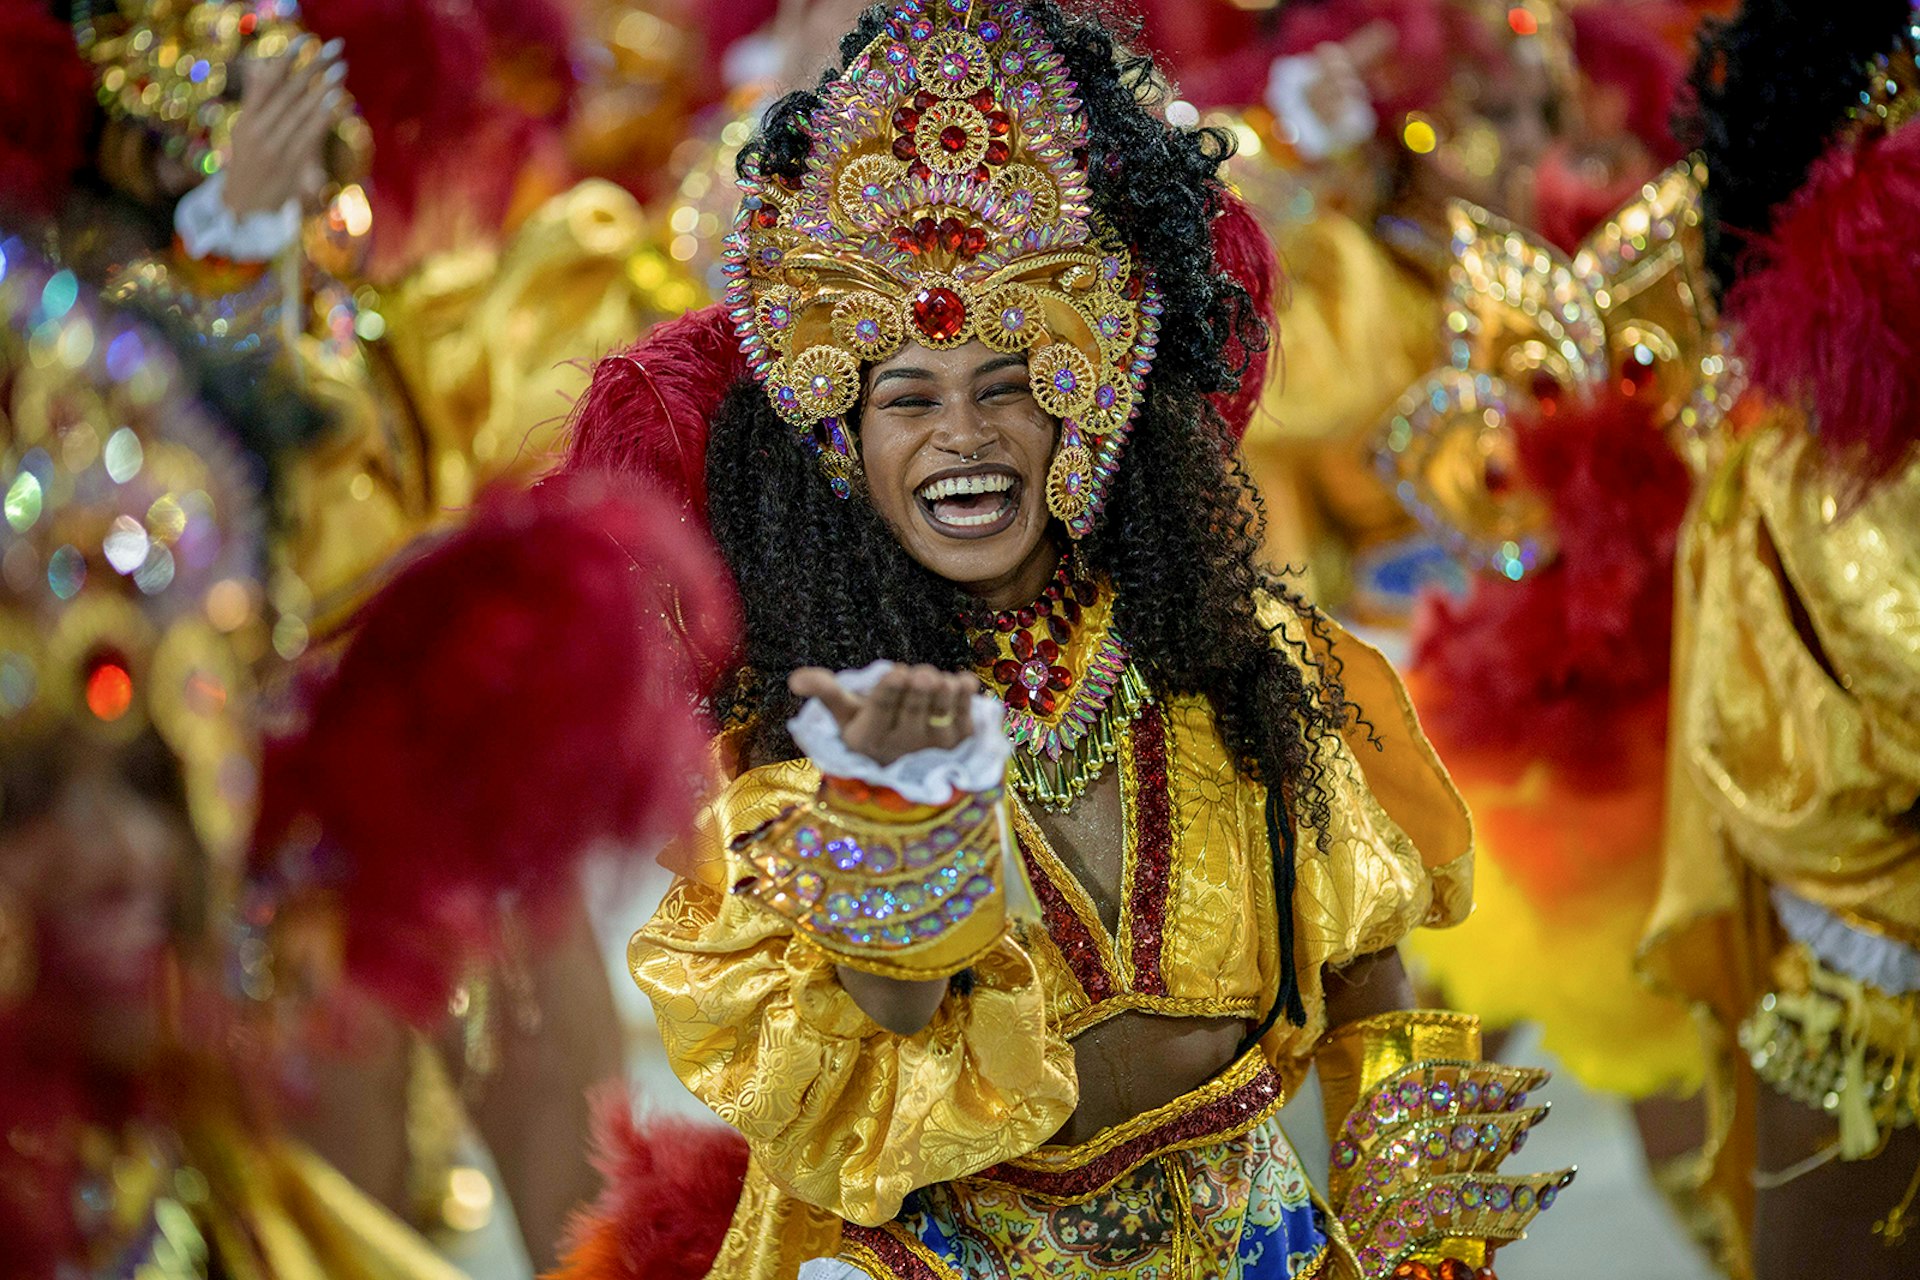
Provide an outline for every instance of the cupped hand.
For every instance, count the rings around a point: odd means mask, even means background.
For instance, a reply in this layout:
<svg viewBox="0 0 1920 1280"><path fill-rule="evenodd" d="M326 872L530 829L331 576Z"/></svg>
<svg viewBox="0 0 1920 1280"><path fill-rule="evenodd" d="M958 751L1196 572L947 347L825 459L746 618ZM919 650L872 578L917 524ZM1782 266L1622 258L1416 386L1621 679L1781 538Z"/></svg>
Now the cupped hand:
<svg viewBox="0 0 1920 1280"><path fill-rule="evenodd" d="M326 185L324 141L346 108L341 43L333 40L302 61L307 45L298 44L286 55L246 63L241 103L234 122L230 154L225 163L226 183L223 199L236 218L277 210L293 199L304 209L316 201Z"/></svg>
<svg viewBox="0 0 1920 1280"><path fill-rule="evenodd" d="M835 715L846 746L884 766L918 749L957 747L971 735L970 699L978 690L978 680L970 673L948 673L931 666L894 666L868 693L851 693L830 670L814 667L798 669L789 678L789 688L800 698L818 698Z"/></svg>

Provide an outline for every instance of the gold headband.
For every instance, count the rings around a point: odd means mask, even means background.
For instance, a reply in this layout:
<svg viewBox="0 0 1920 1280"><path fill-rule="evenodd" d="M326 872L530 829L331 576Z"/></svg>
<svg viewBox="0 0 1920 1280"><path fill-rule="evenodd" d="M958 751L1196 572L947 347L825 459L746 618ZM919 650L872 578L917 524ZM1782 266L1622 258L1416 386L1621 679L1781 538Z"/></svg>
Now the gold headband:
<svg viewBox="0 0 1920 1280"><path fill-rule="evenodd" d="M847 415L859 398L862 364L885 359L910 340L945 349L977 339L995 350L1027 353L1034 398L1063 425L1048 481L1048 506L1076 538L1090 531L1102 507L1151 368L1161 307L1150 274L1100 230L1091 208L1084 122L1067 69L1036 23L1010 0L908 0L895 6L887 27L827 89L809 124L814 143L803 174L791 184L773 175L749 173L727 255L728 305L752 370L776 408L817 454L836 493L849 496L858 456Z"/></svg>

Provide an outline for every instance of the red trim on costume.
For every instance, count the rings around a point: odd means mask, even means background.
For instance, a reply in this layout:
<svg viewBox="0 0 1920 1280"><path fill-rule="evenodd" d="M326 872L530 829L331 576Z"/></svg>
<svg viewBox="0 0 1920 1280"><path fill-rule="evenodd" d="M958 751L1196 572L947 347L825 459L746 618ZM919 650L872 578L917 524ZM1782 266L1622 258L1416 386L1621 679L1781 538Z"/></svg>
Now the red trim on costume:
<svg viewBox="0 0 1920 1280"><path fill-rule="evenodd" d="M1165 1151L1225 1139L1252 1126L1268 1108L1278 1104L1282 1097L1280 1081L1269 1065L1263 1064L1257 1075L1225 1096L1170 1119L1075 1168L1060 1171L1032 1168L1016 1161L995 1165L974 1177L1061 1201L1078 1201L1094 1195L1146 1161Z"/></svg>
<svg viewBox="0 0 1920 1280"><path fill-rule="evenodd" d="M885 1280L943 1280L939 1273L922 1257L884 1226L870 1227L848 1224L843 1229L843 1239L860 1247L885 1268Z"/></svg>
<svg viewBox="0 0 1920 1280"><path fill-rule="evenodd" d="M1076 912L1025 842L1020 841L1020 850L1028 871L1029 880L1039 901L1047 931L1064 956L1071 971L1090 1001L1097 1004L1113 997L1118 992L1118 983L1102 962L1098 944L1086 923Z"/></svg>
<svg viewBox="0 0 1920 1280"><path fill-rule="evenodd" d="M1133 991L1159 996L1169 995L1161 968L1161 955L1170 887L1173 841L1166 727L1158 709L1150 704L1143 706L1132 728L1133 764L1136 782L1136 862L1130 896Z"/></svg>

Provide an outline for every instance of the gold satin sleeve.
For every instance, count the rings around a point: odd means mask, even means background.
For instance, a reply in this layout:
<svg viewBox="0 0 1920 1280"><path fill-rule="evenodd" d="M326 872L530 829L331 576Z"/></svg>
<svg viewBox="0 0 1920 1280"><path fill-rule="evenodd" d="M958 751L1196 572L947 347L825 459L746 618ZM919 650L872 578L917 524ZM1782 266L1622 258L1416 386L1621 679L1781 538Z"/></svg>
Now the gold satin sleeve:
<svg viewBox="0 0 1920 1280"><path fill-rule="evenodd" d="M1030 1150L1048 1139L1070 1115L1078 1098L1071 1051L1049 1014L1042 986L1026 949L1012 932L975 964L972 993L949 995L928 1027L911 1037L888 1033L868 1018L840 985L831 956L795 935L788 924L747 897L682 878L628 949L633 978L653 1003L671 1065L687 1087L748 1140L756 1166L782 1191L849 1221L870 1226L891 1220L912 1189L960 1177ZM724 820L709 829L730 838L812 792L818 776L805 764L750 771L729 785Z"/></svg>
<svg viewBox="0 0 1920 1280"><path fill-rule="evenodd" d="M1441 307L1437 290L1405 266L1363 226L1330 210L1280 236L1279 249L1288 274L1290 296L1279 317L1279 336L1265 396L1243 442L1243 455L1269 511L1267 550L1274 562L1310 565L1315 598L1332 603L1344 596L1351 550L1400 536L1414 526L1398 501L1376 474L1372 460L1376 431L1404 390L1440 362Z"/></svg>
<svg viewBox="0 0 1920 1280"><path fill-rule="evenodd" d="M1465 919L1472 906L1472 825L1466 806L1426 737L1403 686L1384 656L1326 618L1316 630L1284 601L1262 601L1262 619L1277 627L1285 650L1316 656L1324 667L1337 667L1348 698L1363 717L1322 750L1331 825L1324 833L1301 821L1296 843L1295 963L1309 1022L1302 1029L1278 1024L1264 1045L1288 1083L1296 1083L1326 1031L1323 971L1395 946L1417 927L1447 927ZM1311 683L1319 679L1314 667L1304 666Z"/></svg>
<svg viewBox="0 0 1920 1280"><path fill-rule="evenodd" d="M1729 1241L1745 1241L1752 1211L1750 1119L1754 1085L1735 1040L1737 1026L1767 989L1783 941L1767 896L1775 883L1863 927L1920 946L1920 831L1910 818L1920 793L1920 465L1860 495L1828 465L1796 414L1777 410L1745 440L1728 448L1703 483L1680 540L1666 843L1659 900L1641 947L1641 968L1653 982L1707 1014L1711 1124L1707 1148L1707 1200Z"/></svg>

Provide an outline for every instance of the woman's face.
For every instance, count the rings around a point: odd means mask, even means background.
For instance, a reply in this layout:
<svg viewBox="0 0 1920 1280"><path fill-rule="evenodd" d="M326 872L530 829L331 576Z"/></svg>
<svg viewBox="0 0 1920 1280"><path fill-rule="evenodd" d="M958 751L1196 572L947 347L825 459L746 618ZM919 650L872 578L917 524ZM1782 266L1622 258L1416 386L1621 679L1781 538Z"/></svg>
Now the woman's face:
<svg viewBox="0 0 1920 1280"><path fill-rule="evenodd" d="M4 769L5 815L0 817L0 877L29 904L40 924L42 981L53 980L86 1002L90 1022L128 1034L150 1021L156 979L175 932L181 877L189 861L194 840L178 794L178 774L166 749L151 736L120 750L49 745Z"/></svg>
<svg viewBox="0 0 1920 1280"><path fill-rule="evenodd" d="M911 342L890 359L871 366L865 374L859 432L862 463L874 506L915 561L996 608L1025 604L1040 593L1057 561L1045 499L1046 480L1059 426L1031 396L1025 356L997 352L975 340L961 347L936 351Z"/></svg>

